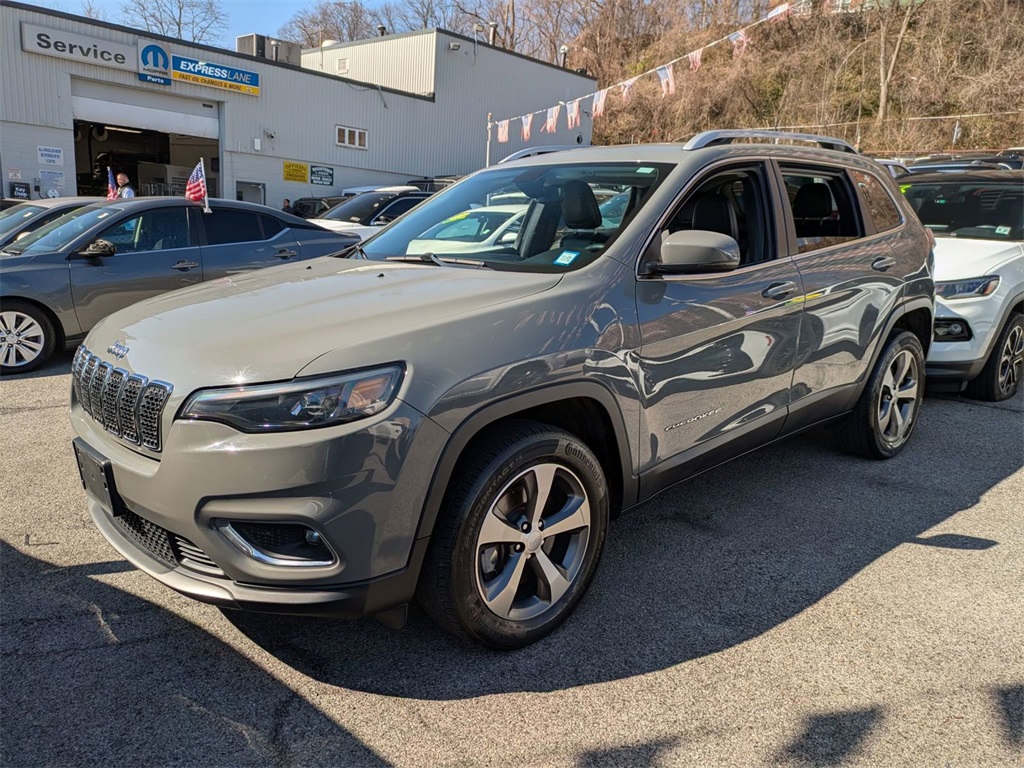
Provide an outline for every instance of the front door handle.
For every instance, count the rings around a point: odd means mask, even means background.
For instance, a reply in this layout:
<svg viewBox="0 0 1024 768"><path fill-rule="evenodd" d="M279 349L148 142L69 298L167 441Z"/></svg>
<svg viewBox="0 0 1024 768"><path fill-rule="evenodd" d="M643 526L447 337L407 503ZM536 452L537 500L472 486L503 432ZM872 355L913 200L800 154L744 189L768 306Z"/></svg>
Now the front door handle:
<svg viewBox="0 0 1024 768"><path fill-rule="evenodd" d="M788 296L798 290L797 284L791 281L773 283L763 290L761 295L767 299L780 300Z"/></svg>
<svg viewBox="0 0 1024 768"><path fill-rule="evenodd" d="M276 252L275 256L282 259L288 259L293 257L297 255L296 251L286 249L282 249Z"/></svg>
<svg viewBox="0 0 1024 768"><path fill-rule="evenodd" d="M874 262L873 260L871 267L875 270L884 272L896 265L896 261L894 257L888 256L878 257Z"/></svg>
<svg viewBox="0 0 1024 768"><path fill-rule="evenodd" d="M196 268L200 266L198 263L193 261L180 260L172 265L171 268L177 270L184 272L185 271Z"/></svg>

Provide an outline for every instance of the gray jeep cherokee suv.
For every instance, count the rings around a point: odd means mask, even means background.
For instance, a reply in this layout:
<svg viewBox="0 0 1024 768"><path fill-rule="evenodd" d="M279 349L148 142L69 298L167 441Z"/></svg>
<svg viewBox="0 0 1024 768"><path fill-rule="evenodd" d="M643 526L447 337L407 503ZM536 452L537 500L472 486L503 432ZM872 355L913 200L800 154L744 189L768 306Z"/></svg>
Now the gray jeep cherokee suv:
<svg viewBox="0 0 1024 768"><path fill-rule="evenodd" d="M924 354L932 333L933 283L930 239L884 170L837 140L816 139L827 148L758 143L742 132L711 132L675 145L587 148L536 157L483 170L434 196L347 254L240 275L146 300L98 322L74 358L71 412L77 457L95 525L124 557L166 585L200 601L257 611L347 617L370 615L400 626L414 597L443 627L495 648L521 647L551 633L579 602L597 566L611 517L680 481L766 443L830 421L850 452L883 460L898 454L914 430L923 394ZM485 219L467 213L515 192L530 200L516 240L453 253L418 253L416 239L439 224L467 221L464 243L487 242ZM629 193L626 213L612 228L604 227L593 189Z"/></svg>

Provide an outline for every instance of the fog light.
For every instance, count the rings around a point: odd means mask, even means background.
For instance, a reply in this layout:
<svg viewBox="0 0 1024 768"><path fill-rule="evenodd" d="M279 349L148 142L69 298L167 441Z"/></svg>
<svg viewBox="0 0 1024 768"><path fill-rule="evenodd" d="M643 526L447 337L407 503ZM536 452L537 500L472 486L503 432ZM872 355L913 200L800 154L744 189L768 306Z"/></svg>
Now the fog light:
<svg viewBox="0 0 1024 768"><path fill-rule="evenodd" d="M961 319L936 319L934 325L934 336L935 340L950 342L955 341L966 341L972 339L972 333L969 324L965 321Z"/></svg>
<svg viewBox="0 0 1024 768"><path fill-rule="evenodd" d="M307 528L305 535L306 542L311 545L315 546L320 543L320 534L316 531Z"/></svg>
<svg viewBox="0 0 1024 768"><path fill-rule="evenodd" d="M288 567L301 567L328 566L338 562L338 558L319 533L308 526L296 523L280 523L245 521L222 521L217 522L216 527L228 540L249 557L263 564Z"/></svg>

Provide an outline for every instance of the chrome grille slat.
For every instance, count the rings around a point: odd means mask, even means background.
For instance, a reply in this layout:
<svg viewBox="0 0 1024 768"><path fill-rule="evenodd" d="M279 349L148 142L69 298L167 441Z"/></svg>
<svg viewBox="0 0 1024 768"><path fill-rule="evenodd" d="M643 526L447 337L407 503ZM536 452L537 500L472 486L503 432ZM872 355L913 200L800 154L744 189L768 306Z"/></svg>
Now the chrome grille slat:
<svg viewBox="0 0 1024 768"><path fill-rule="evenodd" d="M164 409L174 388L166 382L152 381L139 374L133 374L104 362L82 345L77 351L72 364L72 377L74 393L83 410L108 431L129 443L142 446L154 452L160 452L162 448L161 423Z"/></svg>
<svg viewBox="0 0 1024 768"><path fill-rule="evenodd" d="M204 551L190 541L176 534L171 533L175 550L181 565L212 574L224 576L224 572Z"/></svg>
<svg viewBox="0 0 1024 768"><path fill-rule="evenodd" d="M102 403L103 422L107 431L121 437L120 419L118 414L119 398L127 376L127 371L120 369L112 369L103 388Z"/></svg>

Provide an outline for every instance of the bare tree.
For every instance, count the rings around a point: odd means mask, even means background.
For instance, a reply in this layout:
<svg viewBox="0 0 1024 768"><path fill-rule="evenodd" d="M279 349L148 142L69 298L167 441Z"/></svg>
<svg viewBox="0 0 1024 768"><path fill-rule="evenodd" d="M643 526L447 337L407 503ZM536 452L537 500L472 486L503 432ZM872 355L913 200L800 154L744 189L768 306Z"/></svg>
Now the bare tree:
<svg viewBox="0 0 1024 768"><path fill-rule="evenodd" d="M94 0L82 0L81 4L82 12L82 16L92 19L99 20L105 20L105 10Z"/></svg>
<svg viewBox="0 0 1024 768"><path fill-rule="evenodd" d="M347 2L331 2L327 0L322 0L314 5L299 11L279 30L278 34L281 38L299 43L308 48L318 47L326 40L348 41L370 37L376 34L374 15L358 0Z"/></svg>
<svg viewBox="0 0 1024 768"><path fill-rule="evenodd" d="M439 28L460 34L472 32L472 23L459 9L455 0L401 0L382 4L376 10L379 20L394 32L412 31L428 28Z"/></svg>
<svg viewBox="0 0 1024 768"><path fill-rule="evenodd" d="M218 43L227 24L227 17L217 0L125 0L120 6L122 22L158 34L201 43Z"/></svg>

